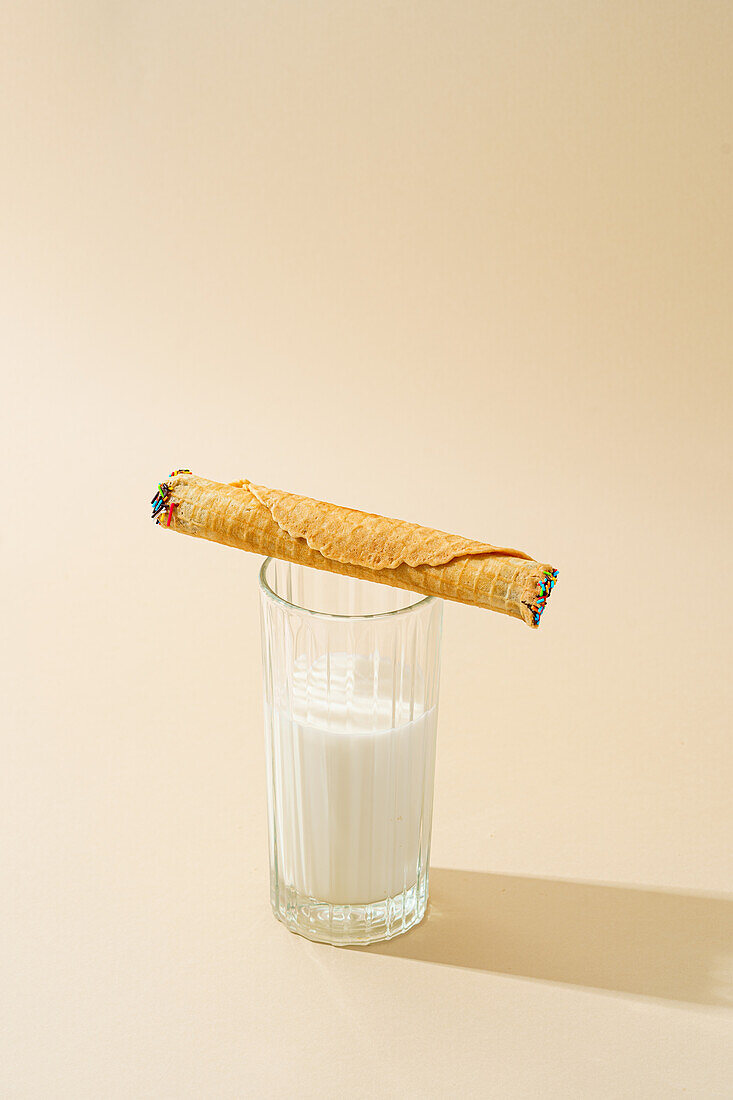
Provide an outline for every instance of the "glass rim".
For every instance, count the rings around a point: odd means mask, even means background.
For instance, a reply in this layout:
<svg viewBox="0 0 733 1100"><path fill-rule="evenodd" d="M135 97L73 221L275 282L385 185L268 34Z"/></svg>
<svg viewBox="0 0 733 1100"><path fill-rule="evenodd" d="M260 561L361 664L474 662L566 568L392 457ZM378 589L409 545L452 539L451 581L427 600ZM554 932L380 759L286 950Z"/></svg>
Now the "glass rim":
<svg viewBox="0 0 733 1100"><path fill-rule="evenodd" d="M265 573L270 562L282 560L268 556L263 562L258 575L260 590L266 598L302 615L324 620L353 621L377 620L386 619L409 614L430 604L437 602L437 597L429 595L421 596L413 603L405 607L386 611L364 614L340 614L315 611L304 607L277 594L268 583ZM289 562L293 566L301 563ZM356 581L361 578L348 578ZM301 568L310 568L301 564Z"/></svg>

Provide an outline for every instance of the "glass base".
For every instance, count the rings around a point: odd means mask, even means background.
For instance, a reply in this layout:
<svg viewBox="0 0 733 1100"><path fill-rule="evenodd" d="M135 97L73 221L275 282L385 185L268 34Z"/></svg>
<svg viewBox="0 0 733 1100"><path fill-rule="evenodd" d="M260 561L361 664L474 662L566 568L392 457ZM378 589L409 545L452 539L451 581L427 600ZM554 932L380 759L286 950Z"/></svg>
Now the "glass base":
<svg viewBox="0 0 733 1100"><path fill-rule="evenodd" d="M428 896L428 877L426 873L416 884L396 896L366 904L331 904L297 893L296 889L281 885L271 898L273 913L290 931L311 940L336 946L363 945L390 939L406 932L422 920L426 911Z"/></svg>

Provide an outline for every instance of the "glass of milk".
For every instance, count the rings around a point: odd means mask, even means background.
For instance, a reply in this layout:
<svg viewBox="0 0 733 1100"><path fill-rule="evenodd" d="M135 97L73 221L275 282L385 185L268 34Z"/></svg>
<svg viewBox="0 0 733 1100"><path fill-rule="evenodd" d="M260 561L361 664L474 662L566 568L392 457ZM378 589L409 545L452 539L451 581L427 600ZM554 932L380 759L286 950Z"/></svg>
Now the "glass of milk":
<svg viewBox="0 0 733 1100"><path fill-rule="evenodd" d="M433 598L267 558L260 574L268 801L271 901L275 915L292 931L314 940L335 944L364 944L398 935L423 919L427 903L443 603Z"/></svg>

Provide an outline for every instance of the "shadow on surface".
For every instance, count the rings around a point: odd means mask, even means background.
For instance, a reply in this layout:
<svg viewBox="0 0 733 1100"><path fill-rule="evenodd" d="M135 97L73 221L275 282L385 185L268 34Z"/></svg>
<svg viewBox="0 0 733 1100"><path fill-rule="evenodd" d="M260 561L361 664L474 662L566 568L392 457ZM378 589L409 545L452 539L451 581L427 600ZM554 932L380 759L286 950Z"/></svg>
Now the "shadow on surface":
<svg viewBox="0 0 733 1100"><path fill-rule="evenodd" d="M708 1005L733 1005L733 899L658 890L435 868L430 871L430 908L426 919L409 933L359 950L484 971Z"/></svg>

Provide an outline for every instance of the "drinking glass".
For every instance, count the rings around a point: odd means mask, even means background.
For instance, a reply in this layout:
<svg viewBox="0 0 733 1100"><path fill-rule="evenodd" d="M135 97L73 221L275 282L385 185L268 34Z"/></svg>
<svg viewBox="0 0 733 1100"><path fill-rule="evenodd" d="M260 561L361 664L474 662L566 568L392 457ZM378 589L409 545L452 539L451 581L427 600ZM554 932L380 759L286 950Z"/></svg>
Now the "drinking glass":
<svg viewBox="0 0 733 1100"><path fill-rule="evenodd" d="M268 805L271 905L276 916L292 931L313 940L340 945L369 943L402 934L423 918L427 903L443 602L390 587L268 558L261 567L260 583Z"/></svg>

